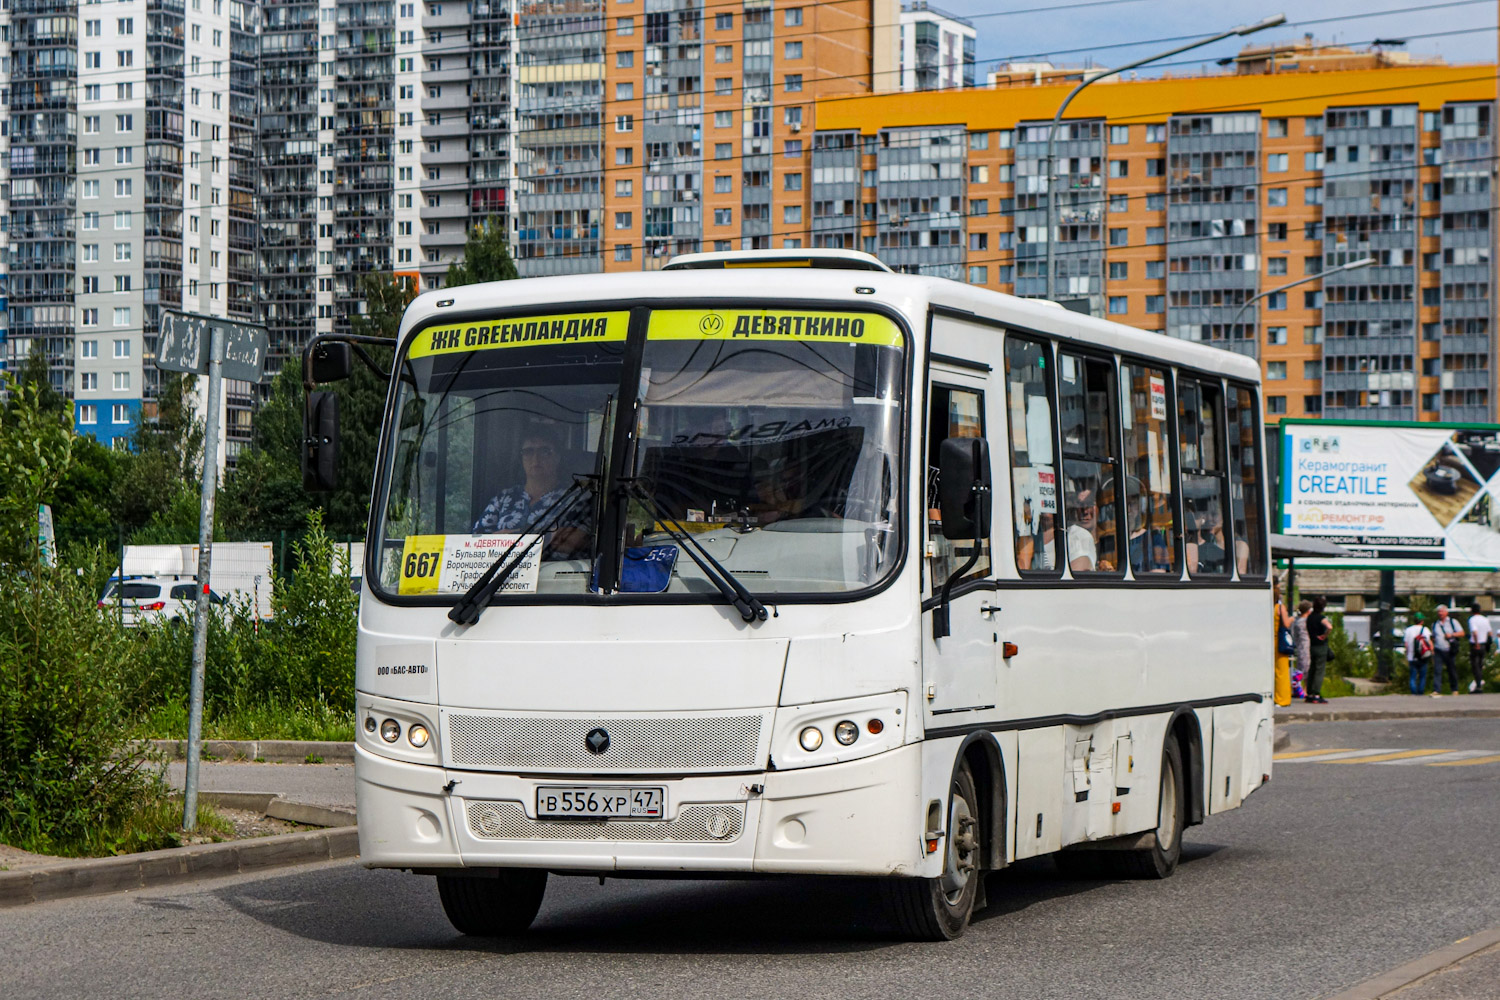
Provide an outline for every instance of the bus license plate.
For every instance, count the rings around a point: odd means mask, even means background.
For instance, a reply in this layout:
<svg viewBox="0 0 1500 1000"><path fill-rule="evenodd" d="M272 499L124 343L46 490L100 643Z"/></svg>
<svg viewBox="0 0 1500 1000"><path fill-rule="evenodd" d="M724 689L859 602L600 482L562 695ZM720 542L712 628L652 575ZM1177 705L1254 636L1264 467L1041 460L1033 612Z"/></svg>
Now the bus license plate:
<svg viewBox="0 0 1500 1000"><path fill-rule="evenodd" d="M576 818L615 819L662 819L664 814L664 789L659 787L581 786L545 786L537 788L536 813L539 819Z"/></svg>

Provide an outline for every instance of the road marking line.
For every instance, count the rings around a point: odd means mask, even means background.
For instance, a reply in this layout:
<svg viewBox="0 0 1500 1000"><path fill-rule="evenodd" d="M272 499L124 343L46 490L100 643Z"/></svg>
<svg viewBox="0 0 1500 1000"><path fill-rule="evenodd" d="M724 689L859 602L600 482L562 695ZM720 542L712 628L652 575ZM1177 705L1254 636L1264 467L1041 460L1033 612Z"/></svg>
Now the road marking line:
<svg viewBox="0 0 1500 1000"><path fill-rule="evenodd" d="M1379 1000L1392 995L1395 991L1434 974L1500 942L1500 927L1493 927L1471 935L1332 996L1327 1000Z"/></svg>
<svg viewBox="0 0 1500 1000"><path fill-rule="evenodd" d="M1488 750L1461 750L1419 758L1395 760L1384 762L1385 766L1400 766L1425 765L1445 761L1458 761L1468 758L1485 756L1493 752Z"/></svg>
<svg viewBox="0 0 1500 1000"><path fill-rule="evenodd" d="M1500 754L1481 757L1474 757L1464 760L1440 762L1435 762L1430 766L1465 766L1494 763L1500 762Z"/></svg>
<svg viewBox="0 0 1500 1000"><path fill-rule="evenodd" d="M1358 763L1375 763L1421 757L1425 757L1448 753L1453 751L1438 749L1425 749L1423 750L1410 750L1359 757L1341 760L1335 763L1353 764Z"/></svg>
<svg viewBox="0 0 1500 1000"><path fill-rule="evenodd" d="M1346 752L1354 752L1349 748L1332 748L1328 749L1300 751L1274 755L1274 761L1294 760L1326 755L1331 753Z"/></svg>
<svg viewBox="0 0 1500 1000"><path fill-rule="evenodd" d="M1383 754L1393 752L1398 748L1375 748L1371 749L1327 751L1315 756L1286 761L1289 763L1315 763L1329 761L1336 761L1371 754Z"/></svg>

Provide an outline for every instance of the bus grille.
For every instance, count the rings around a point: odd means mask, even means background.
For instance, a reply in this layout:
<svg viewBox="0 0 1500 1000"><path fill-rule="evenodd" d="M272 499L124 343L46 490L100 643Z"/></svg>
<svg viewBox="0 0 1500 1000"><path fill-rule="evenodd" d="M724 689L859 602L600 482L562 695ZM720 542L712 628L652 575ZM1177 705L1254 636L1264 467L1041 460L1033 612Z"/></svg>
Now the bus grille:
<svg viewBox="0 0 1500 1000"><path fill-rule="evenodd" d="M565 718L450 715L448 745L452 766L525 772L571 770L599 773L645 773L665 771L719 771L756 769L763 719L760 715L659 718ZM608 730L609 748L599 755L589 751L585 736L596 727Z"/></svg>
<svg viewBox="0 0 1500 1000"><path fill-rule="evenodd" d="M677 819L667 821L613 820L534 820L528 817L519 803L502 801L474 801L467 804L468 827L475 838L503 840L555 840L623 842L708 842L725 843L737 839L744 827L744 808L738 805L695 805L683 807Z"/></svg>

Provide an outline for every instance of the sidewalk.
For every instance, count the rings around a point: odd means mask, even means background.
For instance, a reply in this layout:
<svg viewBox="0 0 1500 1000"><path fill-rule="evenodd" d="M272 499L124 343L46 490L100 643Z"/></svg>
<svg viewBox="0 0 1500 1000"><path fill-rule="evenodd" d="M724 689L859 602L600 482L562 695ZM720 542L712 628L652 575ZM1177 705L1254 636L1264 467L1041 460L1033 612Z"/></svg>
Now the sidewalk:
<svg viewBox="0 0 1500 1000"><path fill-rule="evenodd" d="M275 794L293 801L321 806L350 809L355 807L354 767L349 763L297 764L214 762L200 762L200 789L204 791L227 792L261 792ZM181 789L184 783L185 763L178 761L168 763L167 778L172 787Z"/></svg>
<svg viewBox="0 0 1500 1000"><path fill-rule="evenodd" d="M1500 718L1500 693L1470 694L1436 697L1402 694L1333 698L1325 705L1313 705L1296 700L1289 706L1275 708L1275 720L1279 723L1331 721L1364 721L1415 718Z"/></svg>

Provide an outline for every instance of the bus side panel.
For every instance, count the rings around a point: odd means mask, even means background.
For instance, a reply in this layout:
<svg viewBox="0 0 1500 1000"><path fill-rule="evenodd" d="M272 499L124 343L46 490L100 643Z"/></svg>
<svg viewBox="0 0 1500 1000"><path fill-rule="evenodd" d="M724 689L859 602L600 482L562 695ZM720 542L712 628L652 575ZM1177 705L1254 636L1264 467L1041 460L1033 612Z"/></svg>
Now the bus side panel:
<svg viewBox="0 0 1500 1000"><path fill-rule="evenodd" d="M1253 723L1248 710L1253 704L1216 706L1212 711L1212 742L1208 801L1210 815L1237 807L1242 802L1247 722L1251 722L1250 735L1254 734Z"/></svg>
<svg viewBox="0 0 1500 1000"><path fill-rule="evenodd" d="M1017 787L1014 823L1015 858L1019 859L1053 852L1061 848L1065 747L1064 742L1065 726L1021 730L1017 735Z"/></svg>

